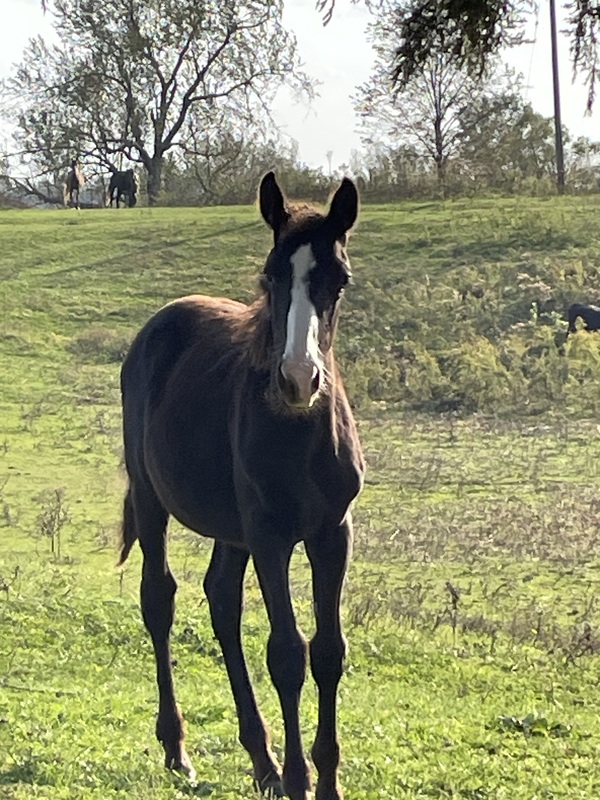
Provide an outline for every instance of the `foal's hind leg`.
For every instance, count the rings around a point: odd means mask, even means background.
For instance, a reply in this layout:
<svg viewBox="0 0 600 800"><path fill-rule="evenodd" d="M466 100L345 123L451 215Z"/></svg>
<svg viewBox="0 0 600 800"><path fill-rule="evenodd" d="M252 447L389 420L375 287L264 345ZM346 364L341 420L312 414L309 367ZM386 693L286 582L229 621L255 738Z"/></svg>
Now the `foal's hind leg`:
<svg viewBox="0 0 600 800"><path fill-rule="evenodd" d="M313 591L316 620L316 633L310 643L310 656L312 673L318 688L319 698L318 725L316 738L312 750L312 757L319 774L315 798L319 800L342 800L343 794L337 778L340 751L337 734L336 703L337 688L342 674L345 651L345 641L341 632L340 609L341 593L352 542L352 531L350 514L338 528L323 531L320 536L306 542L306 549L313 571Z"/></svg>
<svg viewBox="0 0 600 800"><path fill-rule="evenodd" d="M193 781L195 772L183 745L183 720L175 699L169 638L174 616L174 601L177 585L168 565L166 547L166 531L168 516L151 487L145 484L141 486L131 486L129 498L133 508L138 536L143 555L143 564L141 586L141 602L143 619L152 639L155 654L159 695L159 708L156 729L156 735L165 750L165 767L186 773Z"/></svg>
<svg viewBox="0 0 600 800"><path fill-rule="evenodd" d="M240 627L242 610L243 582L249 554L244 550L215 542L212 557L204 582L204 587L209 603L214 632L221 646L236 706L239 724L239 739L251 756L255 783L262 793L273 793L277 796L282 796L280 771L270 747L268 735L251 686L242 648Z"/></svg>

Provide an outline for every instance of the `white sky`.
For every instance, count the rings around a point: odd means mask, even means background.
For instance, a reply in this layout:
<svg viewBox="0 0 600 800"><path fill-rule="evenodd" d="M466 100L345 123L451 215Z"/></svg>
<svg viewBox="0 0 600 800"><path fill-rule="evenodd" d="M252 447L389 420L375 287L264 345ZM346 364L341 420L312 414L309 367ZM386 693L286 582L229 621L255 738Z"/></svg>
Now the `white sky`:
<svg viewBox="0 0 600 800"><path fill-rule="evenodd" d="M333 151L332 163L334 168L349 160L351 149L360 147L350 95L354 94L356 86L368 79L372 60L372 52L364 34L370 15L361 5L351 5L350 0L337 0L334 19L324 28L315 7L315 0L286 0L285 24L296 33L302 58L308 73L321 82L318 89L319 95L310 108L296 103L282 92L275 106L276 117L284 131L299 142L301 160L313 166L327 166L326 152ZM507 53L506 60L524 75L527 85L527 98L540 113L550 117L553 112L548 4L543 0L537 30L532 19L528 34L536 36L536 43L524 45ZM18 62L29 37L39 33L51 37L51 15L42 13L40 0L2 0L2 25L0 29L0 78L8 75L13 64ZM563 123L573 135L586 135L593 139L600 139L599 110L591 117L585 117L586 92L581 81L573 84L567 37L563 33L559 39L562 116ZM559 30L564 27L562 6L559 10Z"/></svg>

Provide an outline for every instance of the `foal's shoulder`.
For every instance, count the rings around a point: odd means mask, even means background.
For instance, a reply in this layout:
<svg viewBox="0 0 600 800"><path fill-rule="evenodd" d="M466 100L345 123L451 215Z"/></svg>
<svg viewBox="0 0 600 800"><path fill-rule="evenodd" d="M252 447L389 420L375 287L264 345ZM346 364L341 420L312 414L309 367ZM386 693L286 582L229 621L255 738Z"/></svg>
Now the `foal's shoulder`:
<svg viewBox="0 0 600 800"><path fill-rule="evenodd" d="M187 347L200 336L218 336L228 329L238 327L239 321L247 316L248 306L233 300L196 294L182 297L165 304L148 320L135 339L134 343L146 343L152 348L159 339L163 348L168 345L174 346L180 349Z"/></svg>
<svg viewBox="0 0 600 800"><path fill-rule="evenodd" d="M197 294L192 294L180 298L165 305L161 311L170 309L172 313L180 313L186 315L193 315L215 317L232 315L237 316L244 315L248 310L248 306L240 302L228 298Z"/></svg>
<svg viewBox="0 0 600 800"><path fill-rule="evenodd" d="M125 379L138 364L145 364L148 371L155 377L160 375L163 382L183 356L189 352L193 357L228 348L233 340L233 332L243 325L249 310L246 305L230 299L196 294L179 298L166 304L153 315L135 337L123 366Z"/></svg>

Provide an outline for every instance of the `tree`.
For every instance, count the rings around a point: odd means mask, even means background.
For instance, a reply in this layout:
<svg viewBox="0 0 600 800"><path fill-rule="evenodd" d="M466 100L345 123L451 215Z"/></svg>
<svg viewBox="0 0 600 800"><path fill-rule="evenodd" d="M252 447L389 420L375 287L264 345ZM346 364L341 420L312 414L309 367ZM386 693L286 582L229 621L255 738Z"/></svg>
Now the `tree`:
<svg viewBox="0 0 600 800"><path fill-rule="evenodd" d="M394 80L400 85L406 85L426 62L429 56L438 49L440 33L446 37L447 45L459 68L466 67L469 72L481 74L490 58L502 48L522 41L524 25L528 15L538 10L537 0L407 0L398 31L398 45L394 61ZM574 69L584 73L588 87L588 109L593 105L599 66L598 43L600 39L600 2L596 0L565 0L564 5L568 12L568 23Z"/></svg>
<svg viewBox="0 0 600 800"><path fill-rule="evenodd" d="M554 134L553 121L534 111L530 104L524 102L517 90L493 95L482 95L464 109L460 123L459 148L461 162L479 188L493 188L512 192L528 179L539 181L544 178L551 178L554 172ZM568 138L565 130L564 137Z"/></svg>
<svg viewBox="0 0 600 800"><path fill-rule="evenodd" d="M437 53L441 40L459 68L467 67L470 72L482 73L490 55L496 53L501 46L513 44L521 39L522 26L527 13L533 11L536 6L535 0L409 0L404 3L399 20L397 46L394 65L394 80L404 86L425 65L432 54Z"/></svg>
<svg viewBox="0 0 600 800"><path fill-rule="evenodd" d="M176 161L168 156L165 167L164 202L180 204L250 204L256 199L256 187L264 173L273 169L294 197L312 197L325 203L331 188L331 177L299 163L297 144L276 138L265 142L252 137L251 131L245 136L234 130L224 130L218 139L204 141L196 152L189 151Z"/></svg>
<svg viewBox="0 0 600 800"><path fill-rule="evenodd" d="M470 74L481 75L490 58L501 49L522 42L525 21L530 14L536 12L539 6L538 0L405 0L397 32L397 50L390 64L394 71L394 83L402 87L406 86L427 62L431 55L439 52L440 34L444 36L448 53L452 55L458 69L465 68ZM600 0L564 0L563 5L568 13L568 29L574 70L583 72L588 88L588 110L593 106L596 83L600 74ZM316 7L323 16L324 24L328 24L333 16L337 0L317 0ZM362 0L367 7L381 7L387 0Z"/></svg>
<svg viewBox="0 0 600 800"><path fill-rule="evenodd" d="M578 137L567 148L566 161L569 180L569 186L578 191L597 191L600 186L600 142L593 141L586 137Z"/></svg>
<svg viewBox="0 0 600 800"><path fill-rule="evenodd" d="M443 36L413 80L401 89L394 90L389 64L395 48L398 17L402 17L403 11L401 6L396 5L395 9L388 7L379 14L377 22L369 26L369 33L376 54L374 66L368 82L359 87L355 102L356 111L360 115L363 141L371 144L375 141L386 142L396 148L401 145L429 158L434 162L439 186L443 193L448 162L458 151L461 133L461 119L464 112L486 89L481 81L464 75L455 65L453 57L444 47Z"/></svg>
<svg viewBox="0 0 600 800"><path fill-rule="evenodd" d="M310 92L310 83L299 67L295 39L282 25L283 0L102 0L56 0L51 7L61 44L49 47L41 38L31 40L9 88L21 106L16 137L22 154L34 161L41 174L66 164L75 153L113 171L118 156L140 163L146 171L149 201L155 204L159 195L165 154L175 148L194 147L194 131L215 131L215 121L234 116L239 125L250 125L260 117L268 119L270 102L281 81L289 81L297 90Z"/></svg>
<svg viewBox="0 0 600 800"><path fill-rule="evenodd" d="M388 202L403 198L422 196L431 190L431 172L429 160L421 155L409 146L394 147L390 145L375 144L364 151L353 151L350 160L350 169L360 190L361 196L366 200L378 202Z"/></svg>

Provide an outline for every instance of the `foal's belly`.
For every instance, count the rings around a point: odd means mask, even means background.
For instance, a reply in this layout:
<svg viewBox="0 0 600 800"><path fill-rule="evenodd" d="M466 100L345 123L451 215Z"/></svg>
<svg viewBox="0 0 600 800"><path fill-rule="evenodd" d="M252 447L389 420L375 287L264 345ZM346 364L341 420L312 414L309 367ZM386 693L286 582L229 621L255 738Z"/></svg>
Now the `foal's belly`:
<svg viewBox="0 0 600 800"><path fill-rule="evenodd" d="M233 483L230 448L225 424L206 411L203 416L193 415L193 424L186 424L185 414L161 415L159 433L146 437L145 450L146 467L156 492L166 510L185 526L201 535L238 545L243 543L242 527ZM204 424L200 427L197 422L204 416Z"/></svg>
<svg viewBox="0 0 600 800"><path fill-rule="evenodd" d="M171 507L167 510L182 524L200 535L241 547L245 543L241 524L234 499L229 496L223 496L221 503L217 494L204 487L203 496L199 496L197 500L183 495L171 498Z"/></svg>

